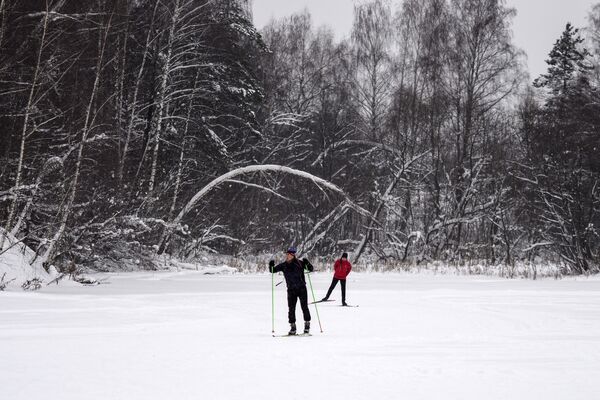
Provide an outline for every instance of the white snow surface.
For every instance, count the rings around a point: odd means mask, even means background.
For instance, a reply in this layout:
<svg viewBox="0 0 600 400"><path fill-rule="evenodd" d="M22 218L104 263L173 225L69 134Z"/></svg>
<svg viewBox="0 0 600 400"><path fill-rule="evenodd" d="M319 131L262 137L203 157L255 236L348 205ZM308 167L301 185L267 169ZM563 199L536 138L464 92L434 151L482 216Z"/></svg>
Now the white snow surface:
<svg viewBox="0 0 600 400"><path fill-rule="evenodd" d="M107 284L95 286L51 285L32 293L10 287L0 294L0 398L14 400L151 399L329 399L504 399L600 399L600 277L553 280L509 280L480 277L391 273L352 273L348 280L348 303L360 305L354 308L339 307L339 284L332 297L338 301L318 305L323 330L320 334L315 307L311 305L313 337L271 337L271 276L267 274L210 275L188 270L182 271L109 274ZM284 334L288 330L285 284L279 285L275 293L276 334ZM311 274L317 299L323 296L332 278L328 272Z"/></svg>

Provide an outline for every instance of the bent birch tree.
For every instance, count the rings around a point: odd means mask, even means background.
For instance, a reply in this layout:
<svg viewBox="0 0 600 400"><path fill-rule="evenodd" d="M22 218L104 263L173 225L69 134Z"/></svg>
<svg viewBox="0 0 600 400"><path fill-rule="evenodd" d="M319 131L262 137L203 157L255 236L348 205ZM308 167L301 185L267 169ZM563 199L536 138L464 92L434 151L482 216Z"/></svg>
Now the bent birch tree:
<svg viewBox="0 0 600 400"><path fill-rule="evenodd" d="M310 180L317 186L321 188L326 188L343 196L345 203L360 214L370 216L369 212L351 201L343 190L335 184L304 171L297 170L289 167L278 165L267 164L263 165L248 166L235 169L216 178L201 189L183 208L177 216L167 228L162 236L158 246L158 254L163 253L169 241L173 228L179 225L184 216L193 209L200 199L221 184L228 181L237 176L258 172L281 172Z"/></svg>

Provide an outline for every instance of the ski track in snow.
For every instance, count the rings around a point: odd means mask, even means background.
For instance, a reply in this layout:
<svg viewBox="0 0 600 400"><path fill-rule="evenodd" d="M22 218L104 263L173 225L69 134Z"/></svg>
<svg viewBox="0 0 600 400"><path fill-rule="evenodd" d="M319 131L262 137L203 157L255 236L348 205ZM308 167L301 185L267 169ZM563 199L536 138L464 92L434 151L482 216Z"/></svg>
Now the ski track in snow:
<svg viewBox="0 0 600 400"><path fill-rule="evenodd" d="M105 399L353 399L600 399L600 278L530 281L475 277L353 273L348 279L348 303L361 305L357 308L340 307L340 287L333 292L336 302L317 304L325 333L320 334L314 306L310 306L313 319L310 338L272 338L271 333L271 279L268 274L206 275L188 272L110 274L109 284L94 287L50 286L31 294L14 289L0 294L0 399ZM276 287L276 334L285 334L288 328L285 287ZM330 274L318 273L312 275L316 299L322 298L330 282ZM301 311L298 305L296 314L301 323Z"/></svg>

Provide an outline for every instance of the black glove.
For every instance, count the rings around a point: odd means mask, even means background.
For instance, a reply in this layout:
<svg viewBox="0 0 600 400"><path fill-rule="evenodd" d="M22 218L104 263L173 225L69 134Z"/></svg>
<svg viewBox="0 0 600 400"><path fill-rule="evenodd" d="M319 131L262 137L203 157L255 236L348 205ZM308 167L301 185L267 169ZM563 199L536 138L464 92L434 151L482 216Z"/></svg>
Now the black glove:
<svg viewBox="0 0 600 400"><path fill-rule="evenodd" d="M303 268L309 271L309 272L313 272L314 271L314 267L312 265L308 260L307 258L303 258L302 261Z"/></svg>
<svg viewBox="0 0 600 400"><path fill-rule="evenodd" d="M275 262L274 260L270 260L269 263L269 267L271 267L271 268L275 266Z"/></svg>

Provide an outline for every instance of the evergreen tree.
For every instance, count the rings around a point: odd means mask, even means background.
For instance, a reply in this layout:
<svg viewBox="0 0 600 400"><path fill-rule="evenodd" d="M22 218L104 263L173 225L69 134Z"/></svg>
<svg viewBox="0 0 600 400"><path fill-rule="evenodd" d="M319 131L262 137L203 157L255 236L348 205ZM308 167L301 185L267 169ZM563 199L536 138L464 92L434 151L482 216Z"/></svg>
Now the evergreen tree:
<svg viewBox="0 0 600 400"><path fill-rule="evenodd" d="M566 91L569 85L579 74L583 74L593 68L588 61L590 54L586 48L580 47L584 40L579 33L579 29L575 28L569 23L567 23L565 30L560 38L555 43L553 48L549 54L549 59L545 61L549 65L547 73L542 75L534 81L534 86L539 87L549 87L555 94Z"/></svg>

